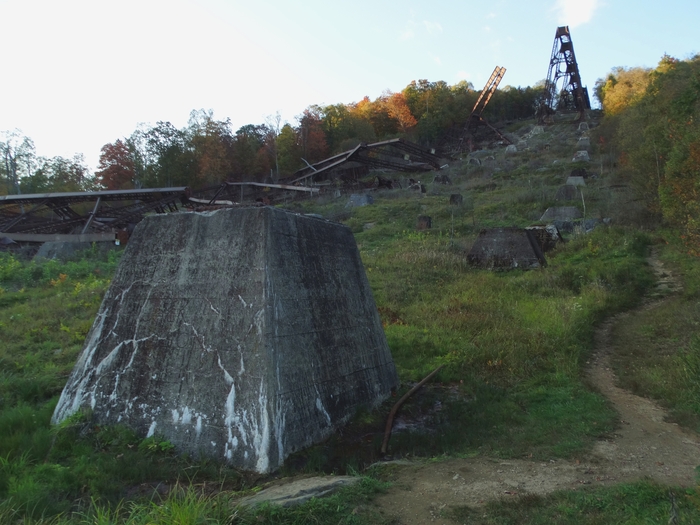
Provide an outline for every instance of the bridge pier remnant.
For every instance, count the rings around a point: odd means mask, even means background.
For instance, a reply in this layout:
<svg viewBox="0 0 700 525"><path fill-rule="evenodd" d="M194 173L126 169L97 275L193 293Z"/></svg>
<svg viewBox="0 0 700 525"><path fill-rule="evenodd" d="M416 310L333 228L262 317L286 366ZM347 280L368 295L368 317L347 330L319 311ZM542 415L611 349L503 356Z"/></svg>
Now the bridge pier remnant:
<svg viewBox="0 0 700 525"><path fill-rule="evenodd" d="M158 435L170 441L180 451L220 458L239 468L265 473L277 469L289 454L327 438L360 407L377 405L398 385L396 372L354 238L346 226L267 207L146 217L136 228L51 420L57 423L86 408L98 424L125 424L144 437Z"/></svg>

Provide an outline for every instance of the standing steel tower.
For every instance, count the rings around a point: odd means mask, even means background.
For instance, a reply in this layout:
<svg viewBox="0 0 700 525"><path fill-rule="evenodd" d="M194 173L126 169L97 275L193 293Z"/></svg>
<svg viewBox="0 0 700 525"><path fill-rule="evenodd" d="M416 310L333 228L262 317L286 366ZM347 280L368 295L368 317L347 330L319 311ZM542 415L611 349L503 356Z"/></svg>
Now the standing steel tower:
<svg viewBox="0 0 700 525"><path fill-rule="evenodd" d="M578 110L583 117L584 111L591 108L587 88L582 86L580 74L575 56L573 44L568 26L557 27L545 87L545 97L540 113L540 121L558 111L571 111Z"/></svg>

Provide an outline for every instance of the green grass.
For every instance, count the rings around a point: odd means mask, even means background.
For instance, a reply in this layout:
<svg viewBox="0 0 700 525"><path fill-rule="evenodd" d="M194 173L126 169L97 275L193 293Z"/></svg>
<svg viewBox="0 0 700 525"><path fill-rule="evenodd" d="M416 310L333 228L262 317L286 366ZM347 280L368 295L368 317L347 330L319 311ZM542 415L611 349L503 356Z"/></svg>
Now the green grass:
<svg viewBox="0 0 700 525"><path fill-rule="evenodd" d="M427 196L408 190L375 193L375 205L346 210L344 201L325 198L295 204L300 212L344 215L356 238L402 383L398 396L439 365L444 367L432 383L408 400L398 415L420 423L417 430L393 433L389 453L395 457L485 454L494 457L573 458L586 453L595 439L614 430L615 414L602 396L588 390L581 376L582 365L591 354L595 325L609 315L637 305L653 281L644 259L650 236L630 229L605 227L571 241L548 255L548 267L533 271L489 272L469 268L465 254L482 226L530 225L551 204L564 167L533 171L535 153L509 158L507 169L482 178L484 171L457 164L450 168L453 186L430 185ZM85 413L56 428L49 424L54 405L77 357L119 258L113 251L106 256L93 249L72 262L27 263L0 253L0 440L0 522L53 523L383 523L369 505L372 495L386 486L367 478L357 489L289 511L266 506L253 512L232 509L227 503L234 492L258 486L263 480L214 463L177 455L163 439L142 440L126 428L94 426ZM359 413L352 423L323 443L290 457L280 473L285 476L300 472L359 473L378 459L386 415L396 398L373 410ZM594 185L587 190L588 215L593 217L597 206L612 205ZM416 232L417 216L431 215L434 227L428 232ZM686 301L696 300L700 279L694 276L686 288ZM692 263L678 256L673 262L691 276L699 275ZM450 193L463 193L466 205L457 208L447 204ZM628 497L635 502L647 501L641 488ZM171 496L155 496L158 485L173 489ZM560 504L543 498L537 505L546 508ZM613 498L614 489L604 489L601 498ZM612 507L606 507L601 516L617 516Z"/></svg>

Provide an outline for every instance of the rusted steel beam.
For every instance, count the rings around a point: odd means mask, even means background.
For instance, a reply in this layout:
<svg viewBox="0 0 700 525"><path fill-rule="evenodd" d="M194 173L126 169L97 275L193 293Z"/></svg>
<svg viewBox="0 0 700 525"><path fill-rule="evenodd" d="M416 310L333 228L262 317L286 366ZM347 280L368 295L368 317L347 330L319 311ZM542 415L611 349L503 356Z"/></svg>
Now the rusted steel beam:
<svg viewBox="0 0 700 525"><path fill-rule="evenodd" d="M465 124L460 126L453 126L442 138L437 148L443 155L450 157L456 156L469 149L479 127L483 124L496 134L500 139L506 143L511 144L510 140L494 127L489 124L482 116L483 111L492 97L506 72L506 68L498 66L496 66L481 92Z"/></svg>
<svg viewBox="0 0 700 525"><path fill-rule="evenodd" d="M472 110L471 115L476 115L480 116L496 90L506 72L506 68L502 67L496 66L481 93Z"/></svg>
<svg viewBox="0 0 700 525"><path fill-rule="evenodd" d="M39 200L67 202L76 202L93 201L99 197L104 201L125 200L142 200L167 194L187 196L190 192L189 187L171 187L169 188L135 189L131 190L109 190L90 192L60 192L37 194L9 195L4 195L0 196L0 205L7 203L31 203Z"/></svg>
<svg viewBox="0 0 700 525"><path fill-rule="evenodd" d="M312 188L296 186L284 184L274 184L251 182L227 182L226 184L230 186L253 186L265 188L272 188L293 191L305 192L312 193L318 193L320 190L317 188Z"/></svg>

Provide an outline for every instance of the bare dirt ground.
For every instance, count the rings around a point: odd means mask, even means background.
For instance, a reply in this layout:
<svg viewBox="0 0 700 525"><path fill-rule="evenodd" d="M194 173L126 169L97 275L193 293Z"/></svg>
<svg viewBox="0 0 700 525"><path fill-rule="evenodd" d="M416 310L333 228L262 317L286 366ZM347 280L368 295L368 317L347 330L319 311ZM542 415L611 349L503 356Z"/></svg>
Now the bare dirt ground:
<svg viewBox="0 0 700 525"><path fill-rule="evenodd" d="M587 381L612 402L620 417L620 426L611 438L597 442L589 455L578 462L559 460L540 462L514 459L505 461L481 457L466 459L453 459L437 462L397 462L392 467L395 484L388 492L375 500L383 514L398 517L399 523L407 525L430 523L451 525L455 522L441 516L442 511L453 506L479 506L490 500L533 494L543 495L557 490L616 484L650 478L663 484L689 486L694 483L694 468L700 464L700 435L681 429L677 424L667 423L665 410L652 401L616 387L616 378L609 364L611 328L643 308L655 308L665 296L681 289L679 284L652 252L649 261L658 278L655 293L638 309L619 315L602 324L596 332L596 351L586 370Z"/></svg>

